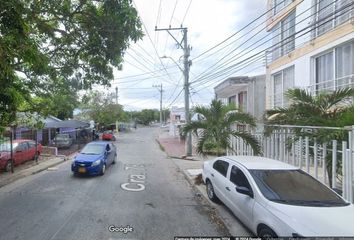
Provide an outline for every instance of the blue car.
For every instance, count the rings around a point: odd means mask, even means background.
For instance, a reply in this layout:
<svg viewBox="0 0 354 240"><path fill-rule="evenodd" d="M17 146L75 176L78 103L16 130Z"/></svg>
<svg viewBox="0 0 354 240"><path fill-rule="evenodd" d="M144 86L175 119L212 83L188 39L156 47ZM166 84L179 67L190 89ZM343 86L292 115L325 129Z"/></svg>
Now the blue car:
<svg viewBox="0 0 354 240"><path fill-rule="evenodd" d="M85 145L85 146L74 158L71 167L72 172L76 175L78 174L91 175L104 175L106 168L112 164L114 164L117 158L117 151L115 145L111 143L103 141L94 141L96 142L91 142Z"/></svg>

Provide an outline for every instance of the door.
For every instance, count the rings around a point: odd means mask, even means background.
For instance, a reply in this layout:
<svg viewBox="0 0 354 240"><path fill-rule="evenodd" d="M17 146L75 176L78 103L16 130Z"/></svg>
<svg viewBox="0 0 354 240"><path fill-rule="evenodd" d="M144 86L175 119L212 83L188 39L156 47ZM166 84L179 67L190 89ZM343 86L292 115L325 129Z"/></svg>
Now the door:
<svg viewBox="0 0 354 240"><path fill-rule="evenodd" d="M253 191L249 182L246 176L243 171L239 168L237 166L233 165L230 172L230 176L227 182L226 196L228 204L230 208L234 213L243 223L250 228L253 220L253 209L255 201L254 198L236 191L236 186L242 187L246 187Z"/></svg>
<svg viewBox="0 0 354 240"><path fill-rule="evenodd" d="M213 185L214 191L221 201L223 202L226 200L225 191L225 183L227 179L226 177L227 175L229 164L229 163L223 160L220 159L214 162L212 171L211 176L211 181Z"/></svg>
<svg viewBox="0 0 354 240"><path fill-rule="evenodd" d="M28 145L25 141L24 143L19 143L19 144L14 150L14 159L15 165L21 164L22 163L27 160L28 149Z"/></svg>

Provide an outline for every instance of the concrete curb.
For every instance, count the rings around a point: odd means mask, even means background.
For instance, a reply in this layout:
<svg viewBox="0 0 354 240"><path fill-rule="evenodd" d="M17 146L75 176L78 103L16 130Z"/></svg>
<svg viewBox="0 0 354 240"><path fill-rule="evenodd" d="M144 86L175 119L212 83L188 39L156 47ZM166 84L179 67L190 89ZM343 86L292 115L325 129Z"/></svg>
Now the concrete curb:
<svg viewBox="0 0 354 240"><path fill-rule="evenodd" d="M18 180L41 172L47 170L47 169L61 164L69 160L72 156L76 154L77 153L73 153L68 156L62 155L55 156L54 158L58 158L54 160L53 159L53 163L47 164L45 162L37 164L25 169L20 170L19 172L15 172L14 174L3 180L1 180L0 184L0 188L5 186ZM46 160L49 161L51 160Z"/></svg>

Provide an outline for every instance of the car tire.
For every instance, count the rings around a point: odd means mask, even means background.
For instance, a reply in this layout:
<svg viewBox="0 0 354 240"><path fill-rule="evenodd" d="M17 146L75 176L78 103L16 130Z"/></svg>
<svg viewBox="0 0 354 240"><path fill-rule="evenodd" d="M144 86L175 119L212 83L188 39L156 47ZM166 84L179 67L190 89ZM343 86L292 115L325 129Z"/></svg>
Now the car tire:
<svg viewBox="0 0 354 240"><path fill-rule="evenodd" d="M277 238L277 236L275 232L271 229L270 228L265 226L261 228L258 234L258 238L259 237L263 239L270 239Z"/></svg>
<svg viewBox="0 0 354 240"><path fill-rule="evenodd" d="M103 164L102 167L100 175L103 176L105 174L106 168L106 164Z"/></svg>
<svg viewBox="0 0 354 240"><path fill-rule="evenodd" d="M212 202L219 203L220 201L218 197L216 195L214 191L213 185L212 184L210 180L207 180L206 185L206 189L208 197Z"/></svg>
<svg viewBox="0 0 354 240"><path fill-rule="evenodd" d="M5 166L5 171L7 172L11 172L12 167L13 163L13 161L12 160L8 160Z"/></svg>

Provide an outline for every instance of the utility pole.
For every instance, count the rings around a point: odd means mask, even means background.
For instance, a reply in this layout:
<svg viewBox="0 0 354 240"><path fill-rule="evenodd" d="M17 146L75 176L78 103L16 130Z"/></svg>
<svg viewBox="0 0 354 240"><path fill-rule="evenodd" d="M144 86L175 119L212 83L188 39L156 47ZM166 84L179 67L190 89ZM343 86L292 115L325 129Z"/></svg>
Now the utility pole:
<svg viewBox="0 0 354 240"><path fill-rule="evenodd" d="M117 110L119 110L118 99L118 87L117 85L115 89L116 93L116 97L115 95L116 99ZM116 131L117 135L119 131L118 120L119 119L116 119Z"/></svg>
<svg viewBox="0 0 354 240"><path fill-rule="evenodd" d="M118 104L118 87L115 88L116 93L116 97L115 95L116 101L117 106Z"/></svg>
<svg viewBox="0 0 354 240"><path fill-rule="evenodd" d="M156 87L160 93L160 126L164 125L162 123L162 102L163 88L162 83L159 85L153 85L153 87Z"/></svg>
<svg viewBox="0 0 354 240"><path fill-rule="evenodd" d="M176 41L178 46L182 48L184 52L184 67L183 71L184 77L184 86L185 108L185 114L186 124L190 124L189 103L189 69L191 65L191 61L189 60L190 52L190 47L188 44L188 39L187 37L188 29L183 27L177 28L171 28L171 27L163 29L158 29L155 25L155 31L167 31L172 38ZM191 156L192 154L192 143L191 134L192 133L188 132L186 138L186 146L185 151L187 156ZM180 42L169 32L174 30L182 30L183 34L183 38L181 42ZM183 40L183 44L182 46L182 42Z"/></svg>

